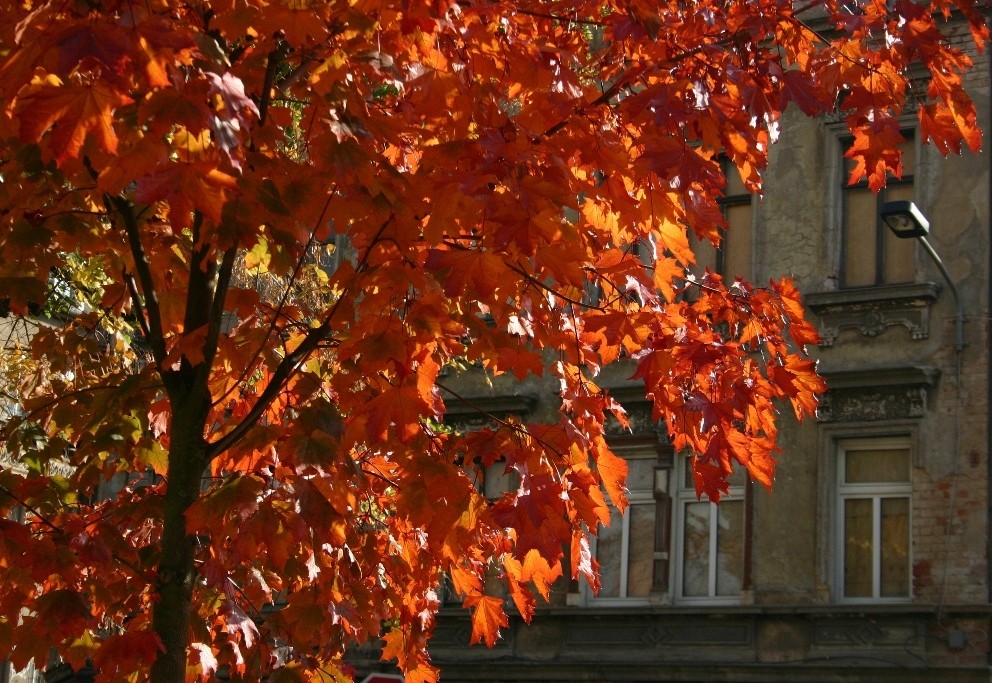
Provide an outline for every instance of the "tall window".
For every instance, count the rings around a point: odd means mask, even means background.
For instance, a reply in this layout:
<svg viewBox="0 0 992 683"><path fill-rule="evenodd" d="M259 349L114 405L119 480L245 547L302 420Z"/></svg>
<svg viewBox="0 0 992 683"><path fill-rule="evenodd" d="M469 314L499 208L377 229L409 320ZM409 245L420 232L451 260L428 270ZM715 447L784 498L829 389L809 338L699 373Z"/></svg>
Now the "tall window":
<svg viewBox="0 0 992 683"><path fill-rule="evenodd" d="M645 449L643 453L623 454L629 466L627 483L629 507L623 516L611 505L611 522L609 527L601 526L595 544L595 555L600 565L601 591L590 600L596 604L647 602L655 582L655 555L657 526L654 494L654 466L658 458L653 449Z"/></svg>
<svg viewBox="0 0 992 683"><path fill-rule="evenodd" d="M911 505L911 449L906 439L874 439L870 440L852 440L839 442L837 452L837 556L836 577L840 601L905 601L911 597L910 535Z"/></svg>
<svg viewBox="0 0 992 683"><path fill-rule="evenodd" d="M903 130L905 141L901 146L904 174L900 180L889 176L886 186L877 195L870 189L866 179L853 186L846 185L855 161L844 159L841 195L841 248L840 279L842 288L911 282L915 275L915 240L899 239L888 230L880 218L882 203L889 201L915 199L914 170L916 166L916 148L913 130ZM851 139L842 139L841 153L850 145Z"/></svg>
<svg viewBox="0 0 992 683"><path fill-rule="evenodd" d="M718 505L698 499L692 479L690 459L679 458L679 483L677 495L676 530L677 545L676 552L675 600L682 603L697 602L732 604L739 601L743 583L744 564L745 512L744 504L745 486L745 473L737 470L731 478L729 495L723 497Z"/></svg>
<svg viewBox="0 0 992 683"><path fill-rule="evenodd" d="M720 163L727 182L724 195L718 201L729 229L721 233L722 238L719 247L714 247L707 241L701 242L693 237L692 244L698 260L698 275L707 268L716 273L722 275L726 284L732 283L737 276L749 281L752 277L752 196L741 179L738 171L732 162L726 157L721 157Z"/></svg>

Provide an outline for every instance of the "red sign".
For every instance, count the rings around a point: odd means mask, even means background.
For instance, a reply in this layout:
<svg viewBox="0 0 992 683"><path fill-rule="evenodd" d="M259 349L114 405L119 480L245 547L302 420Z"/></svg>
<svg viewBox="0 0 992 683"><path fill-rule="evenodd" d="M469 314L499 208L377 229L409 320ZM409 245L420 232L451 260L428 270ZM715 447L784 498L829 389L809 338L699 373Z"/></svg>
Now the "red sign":
<svg viewBox="0 0 992 683"><path fill-rule="evenodd" d="M366 676L360 683L395 683L404 681L404 676L400 674L373 673Z"/></svg>

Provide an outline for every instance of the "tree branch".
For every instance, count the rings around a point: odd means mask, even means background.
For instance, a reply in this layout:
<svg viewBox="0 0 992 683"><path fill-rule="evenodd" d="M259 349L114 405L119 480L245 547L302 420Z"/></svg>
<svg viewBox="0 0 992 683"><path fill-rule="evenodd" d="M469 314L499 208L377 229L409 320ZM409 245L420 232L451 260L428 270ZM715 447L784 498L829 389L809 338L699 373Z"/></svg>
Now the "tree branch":
<svg viewBox="0 0 992 683"><path fill-rule="evenodd" d="M208 334L204 346L204 361L203 365L206 369L207 377L215 359L219 339L223 324L224 308L226 297L230 284L237 251L234 246L224 252L215 285L213 299L210 306Z"/></svg>
<svg viewBox="0 0 992 683"><path fill-rule="evenodd" d="M694 48L686 50L662 62L648 65L638 65L630 68L619 76L614 83L595 99L587 103L579 105L570 115L548 128L539 138L543 140L556 134L568 126L573 120L576 115L581 114L586 108L593 108L607 104L622 90L631 86L636 79L649 72L655 72L665 68L669 68L698 54L707 48L715 46L722 47L730 44L736 40L740 33L728 34L718 39L715 35L713 42L704 43Z"/></svg>
<svg viewBox="0 0 992 683"><path fill-rule="evenodd" d="M604 307L597 304L589 304L582 301L574 299L563 294L540 280L534 276L526 272L519 263L515 265L506 262L506 265L509 269L521 275L526 281L550 294L563 300L573 306L586 309L603 311Z"/></svg>
<svg viewBox="0 0 992 683"><path fill-rule="evenodd" d="M131 203L124 198L105 195L105 201L114 207L122 219L131 252L144 295L145 307L147 314L147 324L141 327L148 329L148 342L157 363L163 362L166 356L165 341L159 304L150 265L146 256L139 232L139 226Z"/></svg>
<svg viewBox="0 0 992 683"><path fill-rule="evenodd" d="M151 335L145 313L133 274L129 273L125 270L122 275L130 295L141 330L146 339L149 339Z"/></svg>
<svg viewBox="0 0 992 683"><path fill-rule="evenodd" d="M210 256L212 250L210 242L200 241L204 215L199 211L195 211L191 230L192 234L192 247L189 268L189 282L186 298L183 330L184 334L188 334L204 325L209 323L209 315L212 302L212 292L217 269L216 264Z"/></svg>
<svg viewBox="0 0 992 683"><path fill-rule="evenodd" d="M514 433L526 436L531 438L547 450L553 453L559 457L564 457L563 453L553 445L540 436L533 433L524 425L519 425L504 419L498 417L480 406L470 398L466 397L455 391L443 383L435 381L435 385L440 389L446 392L466 405L475 410L480 414L492 420L500 426Z"/></svg>
<svg viewBox="0 0 992 683"><path fill-rule="evenodd" d="M282 359L276 368L266 386L245 417L226 434L216 441L207 444L206 458L208 462L222 453L236 443L255 425L301 365L331 334L331 323L338 309L355 283L354 278L330 309L319 325L311 329L297 348ZM364 271L373 248L380 242L384 231L395 217L391 215L381 226L366 250L356 269L355 277Z"/></svg>
<svg viewBox="0 0 992 683"><path fill-rule="evenodd" d="M264 339L250 361L246 365L241 374L228 390L215 401L214 405L220 404L245 378L250 372L255 362L262 353L275 329L277 320L303 267L303 261L301 257L297 262L278 304L274 309L274 313ZM322 222L331 201L335 195L336 184L330 191L319 216L313 228L310 232L305 250L312 244L317 230Z"/></svg>
<svg viewBox="0 0 992 683"><path fill-rule="evenodd" d="M66 531L57 525L40 512L39 510L16 495L6 487L0 484L0 493L6 494L20 506L33 515L45 526L51 529L54 534L59 537L66 537ZM133 572L135 578L146 582L150 582L148 578L141 569L137 567L132 563L121 556L115 551L110 551L111 558L115 560ZM85 526L90 526L90 522Z"/></svg>
<svg viewBox="0 0 992 683"><path fill-rule="evenodd" d="M288 46L285 42L280 41L276 48L269 52L267 56L266 67L260 103L259 104L259 125L264 126L266 122L268 109L270 104L275 77L278 67L287 54Z"/></svg>

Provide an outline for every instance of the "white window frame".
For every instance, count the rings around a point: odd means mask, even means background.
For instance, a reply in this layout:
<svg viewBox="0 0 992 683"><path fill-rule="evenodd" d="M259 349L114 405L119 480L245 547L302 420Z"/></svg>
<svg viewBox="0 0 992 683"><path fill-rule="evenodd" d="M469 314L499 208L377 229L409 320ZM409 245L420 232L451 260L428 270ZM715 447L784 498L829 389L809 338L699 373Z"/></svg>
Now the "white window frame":
<svg viewBox="0 0 992 683"><path fill-rule="evenodd" d="M912 478L915 461L912 436L892 436L886 437L838 439L835 445L833 480L834 494L833 517L833 556L835 560L832 573L832 583L835 602L846 604L903 604L911 602L913 598L912 568L913 564L913 489ZM872 499L872 597L847 597L844 592L845 555L844 502L853 499ZM881 582L881 502L882 498L903 498L908 499L909 533L906 572L909 595L893 597L880 596ZM846 451L855 449L874 450L908 450L908 482L878 482L849 484L842 481L845 465Z"/></svg>
<svg viewBox="0 0 992 683"><path fill-rule="evenodd" d="M591 606L601 607L618 606L642 606L654 603L650 596L627 596L627 590L630 547L631 543L630 524L632 509L635 505L650 505L653 513L657 514L656 503L653 488L627 491L628 508L621 517L621 535L620 582L617 596L596 596L584 581L583 584L586 603ZM653 463L657 461L657 454L653 446L649 448L635 448L628 451L621 450L616 454L628 461L641 460ZM590 541L590 548L593 557L597 557L598 547L598 536L591 536ZM649 538L636 540L649 544L652 551L652 559L654 554L655 536ZM607 495L607 504L612 515L616 509L610 502ZM606 528L601 524L600 529Z"/></svg>
<svg viewBox="0 0 992 683"><path fill-rule="evenodd" d="M686 596L682 594L684 577L685 509L687 504L701 502L693 488L683 486L690 460L688 457L676 457L674 487L674 510L672 515L674 547L672 557L672 579L671 588L674 603L683 606L691 605L720 606L739 605L741 601L741 593L734 596L716 596L716 585L718 566L717 542L718 536L719 504L710 503L709 528L708 596ZM738 500L746 505L745 498L746 484L731 485L728 492L720 500ZM744 508L740 514L745 515Z"/></svg>

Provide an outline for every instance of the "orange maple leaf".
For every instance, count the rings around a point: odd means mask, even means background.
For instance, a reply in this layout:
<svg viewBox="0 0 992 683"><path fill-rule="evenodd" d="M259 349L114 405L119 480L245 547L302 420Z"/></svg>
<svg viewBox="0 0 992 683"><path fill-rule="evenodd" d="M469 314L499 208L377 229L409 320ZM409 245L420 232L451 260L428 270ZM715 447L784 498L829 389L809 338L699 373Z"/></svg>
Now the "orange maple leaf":
<svg viewBox="0 0 992 683"><path fill-rule="evenodd" d="M125 633L111 636L101 642L98 650L93 657L93 662L95 666L104 671L110 671L114 669L124 669L137 663L151 661L164 648L159 637L153 632L149 630L130 630Z"/></svg>
<svg viewBox="0 0 992 683"><path fill-rule="evenodd" d="M669 252L683 265L688 266L696 262L696 258L690 246L685 227L679 223L664 218L658 221L658 235L661 246Z"/></svg>
<svg viewBox="0 0 992 683"><path fill-rule="evenodd" d="M230 192L236 188L236 178L220 170L211 162L203 161L193 163L167 162L152 173L138 179L136 197L139 202L146 203L166 200L169 204L169 217L175 230L190 226L192 211L197 210L216 224L220 222L222 209Z"/></svg>
<svg viewBox="0 0 992 683"><path fill-rule="evenodd" d="M621 512L625 510L627 506L626 489L625 485L628 469L627 461L613 453L601 438L593 450L597 465L597 469L603 482L604 487L612 502Z"/></svg>
<svg viewBox="0 0 992 683"><path fill-rule="evenodd" d="M501 283L506 282L509 271L502 257L492 252L476 250L459 250L455 251L439 251L432 253L427 262L428 268L449 269L444 281L445 292L449 295L461 294L467 292L475 293L487 299L495 294Z"/></svg>
<svg viewBox="0 0 992 683"><path fill-rule="evenodd" d="M493 647L500 636L500 627L507 628L509 624L507 616L503 608L503 600L499 598L485 595L467 597L464 602L465 607L474 609L471 616L472 626L471 644L485 641L488 647Z"/></svg>
<svg viewBox="0 0 992 683"><path fill-rule="evenodd" d="M901 177L903 170L899 148L904 139L895 122L890 124L880 123L854 131L854 141L845 156L856 161L848 180L848 184L855 184L867 175L869 187L876 193L885 186L887 174L891 173L897 177Z"/></svg>
<svg viewBox="0 0 992 683"><path fill-rule="evenodd" d="M40 142L45 133L54 126L48 143L59 166L69 159L78 157L88 134L95 136L101 148L110 153L116 153L118 141L113 125L113 112L119 107L130 104L133 100L101 80L87 85L66 85L56 76L50 75L43 78L36 78L17 101L16 114L20 121L20 138L30 142Z"/></svg>
<svg viewBox="0 0 992 683"><path fill-rule="evenodd" d="M599 572L599 564L591 550L589 539L584 531L577 530L573 532L571 543L571 555L572 579L577 579L580 575L585 578L594 594L598 593L601 587Z"/></svg>
<svg viewBox="0 0 992 683"><path fill-rule="evenodd" d="M361 412L368 414L367 425L369 437L384 441L390 439L391 427L395 429L397 435L402 442L409 443L420 430L420 419L432 416L431 405L425 398L416 384L406 384L399 387L388 386L387 389L367 403Z"/></svg>

